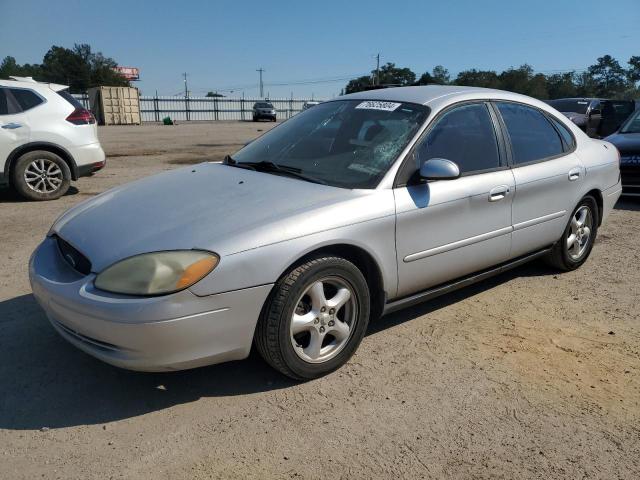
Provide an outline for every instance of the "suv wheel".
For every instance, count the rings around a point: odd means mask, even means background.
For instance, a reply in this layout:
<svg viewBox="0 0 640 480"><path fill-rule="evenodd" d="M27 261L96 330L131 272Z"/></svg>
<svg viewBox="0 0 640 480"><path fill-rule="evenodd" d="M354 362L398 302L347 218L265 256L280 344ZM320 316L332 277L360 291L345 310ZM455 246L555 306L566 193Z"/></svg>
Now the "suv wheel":
<svg viewBox="0 0 640 480"><path fill-rule="evenodd" d="M71 180L71 172L65 161L57 155L48 151L31 151L19 157L12 169L12 184L19 194L25 198L36 201L57 199L68 191Z"/></svg>
<svg viewBox="0 0 640 480"><path fill-rule="evenodd" d="M254 340L258 350L267 363L289 377L300 380L317 378L338 368L348 361L359 345L365 333L369 319L369 290L365 279L359 269L352 263L340 257L320 256L311 259L287 273L277 282L264 308L257 326Z"/></svg>
<svg viewBox="0 0 640 480"><path fill-rule="evenodd" d="M551 265L563 271L570 271L578 268L586 261L592 249L597 233L599 221L599 214L597 204L594 198L590 196L586 196L580 202L573 212L563 235L553 248L546 261Z"/></svg>

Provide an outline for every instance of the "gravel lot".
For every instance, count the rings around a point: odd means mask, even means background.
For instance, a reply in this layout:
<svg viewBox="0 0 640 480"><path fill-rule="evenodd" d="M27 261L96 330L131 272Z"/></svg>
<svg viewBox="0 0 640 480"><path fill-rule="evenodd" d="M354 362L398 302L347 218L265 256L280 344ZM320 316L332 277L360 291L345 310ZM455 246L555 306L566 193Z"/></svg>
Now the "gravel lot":
<svg viewBox="0 0 640 480"><path fill-rule="evenodd" d="M579 271L560 275L537 262L424 305L390 315L372 324L357 354L346 367L320 380L296 385L268 368L255 354L245 361L168 374L144 374L115 369L79 352L56 335L31 295L27 277L27 259L56 217L70 206L115 185L188 163L220 159L274 124L222 123L171 126L105 127L99 133L109 159L106 170L75 183L69 195L50 203L24 203L7 191L0 191L0 241L5 257L0 269L0 479L59 478L63 479L254 478L639 478L640 458L640 202L621 201L601 231L590 259Z"/></svg>

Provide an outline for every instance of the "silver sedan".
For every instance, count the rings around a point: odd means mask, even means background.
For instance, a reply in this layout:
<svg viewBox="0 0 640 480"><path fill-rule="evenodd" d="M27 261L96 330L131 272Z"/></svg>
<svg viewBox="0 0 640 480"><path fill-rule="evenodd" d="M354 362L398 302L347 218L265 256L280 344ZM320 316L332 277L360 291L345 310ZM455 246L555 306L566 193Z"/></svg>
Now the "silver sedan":
<svg viewBox="0 0 640 480"><path fill-rule="evenodd" d="M591 139L552 107L531 98L502 91L462 87L428 86L378 90L343 96L308 109L250 143L221 164L206 163L149 177L105 192L69 210L58 219L29 262L33 292L58 333L80 349L108 363L130 369L152 371L177 370L245 358L253 344L269 364L291 378L308 379L323 375L346 363L361 342L371 318L446 293L540 256L564 272L578 268L589 257L598 229L621 193L618 151L608 142Z"/></svg>

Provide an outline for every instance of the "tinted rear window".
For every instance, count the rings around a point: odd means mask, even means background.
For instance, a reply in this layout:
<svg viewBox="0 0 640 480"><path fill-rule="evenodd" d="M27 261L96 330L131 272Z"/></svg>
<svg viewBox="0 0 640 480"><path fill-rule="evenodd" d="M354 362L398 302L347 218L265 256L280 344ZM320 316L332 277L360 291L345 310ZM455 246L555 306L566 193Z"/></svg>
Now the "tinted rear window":
<svg viewBox="0 0 640 480"><path fill-rule="evenodd" d="M41 97L31 90L25 89L21 89L11 88L10 91L13 96L18 103L22 111L26 111L39 105L45 101Z"/></svg>
<svg viewBox="0 0 640 480"><path fill-rule="evenodd" d="M57 93L75 108L84 108L84 106L74 97L70 94L68 90L58 91Z"/></svg>
<svg viewBox="0 0 640 480"><path fill-rule="evenodd" d="M13 97L9 95L9 88L0 88L0 115L7 115L21 113L21 107Z"/></svg>
<svg viewBox="0 0 640 480"><path fill-rule="evenodd" d="M552 123L554 124L556 128L560 133L563 139L567 151L573 149L575 142L573 135L569 131L562 123L554 118L551 118Z"/></svg>
<svg viewBox="0 0 640 480"><path fill-rule="evenodd" d="M0 89L0 115L7 115L8 113L8 108L7 99L5 93L5 89L1 88Z"/></svg>
<svg viewBox="0 0 640 480"><path fill-rule="evenodd" d="M513 103L496 103L506 125L513 152L513 160L516 165L536 161L562 154L564 150L560 135L545 116L535 108Z"/></svg>

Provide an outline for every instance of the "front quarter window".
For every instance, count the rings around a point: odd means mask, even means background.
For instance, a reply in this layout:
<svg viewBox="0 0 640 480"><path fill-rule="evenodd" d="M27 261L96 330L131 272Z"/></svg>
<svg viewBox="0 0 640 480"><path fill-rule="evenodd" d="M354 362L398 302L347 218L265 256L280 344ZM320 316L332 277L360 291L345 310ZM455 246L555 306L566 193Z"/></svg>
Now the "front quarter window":
<svg viewBox="0 0 640 480"><path fill-rule="evenodd" d="M239 164L246 163L272 162L279 166L288 168L330 185L347 188L374 188L427 118L429 111L428 107L418 104L383 101L338 100L320 104L298 114L278 127L268 132L233 155L233 159Z"/></svg>

